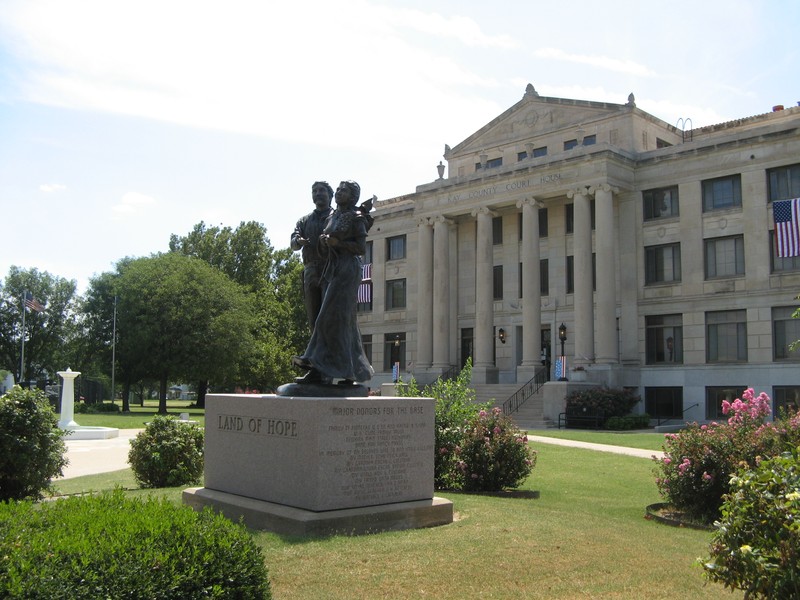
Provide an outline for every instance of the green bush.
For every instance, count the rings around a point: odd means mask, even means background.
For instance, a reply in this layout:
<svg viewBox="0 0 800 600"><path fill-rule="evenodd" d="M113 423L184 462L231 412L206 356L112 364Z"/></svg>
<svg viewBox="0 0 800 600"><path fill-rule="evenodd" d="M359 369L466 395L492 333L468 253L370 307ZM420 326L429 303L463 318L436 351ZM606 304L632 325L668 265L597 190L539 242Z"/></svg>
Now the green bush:
<svg viewBox="0 0 800 600"><path fill-rule="evenodd" d="M622 431L637 429L642 429L649 428L650 424L650 416L646 413L642 414L636 415L629 415L622 417L615 416L606 420L605 424L605 428L609 430Z"/></svg>
<svg viewBox="0 0 800 600"><path fill-rule="evenodd" d="M93 404L81 403L74 404L74 412L77 414L87 414L110 413L117 413L121 412L120 406L112 402L98 402Z"/></svg>
<svg viewBox="0 0 800 600"><path fill-rule="evenodd" d="M529 447L527 436L516 427L508 416L503 415L500 408L495 407L491 411L481 410L478 415L469 422L460 446L456 448L457 465L462 476L460 483L463 490L470 491L500 491L507 488L516 488L527 478L535 465L537 454Z"/></svg>
<svg viewBox="0 0 800 600"><path fill-rule="evenodd" d="M99 496L74 497L37 506L28 502L0 504L0 598L56 599L137 598L158 599L215 598L271 599L268 575L261 552L245 529L207 510L199 514L187 507L177 506L163 499L130 500L118 489Z"/></svg>
<svg viewBox="0 0 800 600"><path fill-rule="evenodd" d="M68 461L65 457L64 431L57 428L57 418L44 392L37 389L26 389L16 386L0 398L0 500L19 500L27 498L39 499L50 486L51 479L62 475Z"/></svg>
<svg viewBox="0 0 800 600"><path fill-rule="evenodd" d="M710 547L710 559L703 565L709 580L721 583L730 588L744 590L747 598L800 598L800 447L795 450L762 462L755 469L743 471L731 480L731 491L721 508L721 520Z"/></svg>
<svg viewBox="0 0 800 600"><path fill-rule="evenodd" d="M434 484L437 489L460 489L463 475L457 464L456 449L462 444L468 424L482 410L488 410L489 403L477 404L475 390L470 387L472 361L469 358L456 379L448 380L437 379L433 384L425 386L421 391L413 378L408 384L398 387L398 395L410 397L433 397L435 401L435 431Z"/></svg>
<svg viewBox="0 0 800 600"><path fill-rule="evenodd" d="M173 417L156 415L143 431L131 440L131 447L128 458L136 479L141 486L147 488L170 487L199 483L203 472L204 456L204 439L202 430L192 424L184 423Z"/></svg>
<svg viewBox="0 0 800 600"><path fill-rule="evenodd" d="M764 392L756 396L752 389L748 389L732 403L723 400L722 411L729 417L726 423L691 424L677 434L665 434L664 458L657 459L656 483L662 496L677 509L700 521L712 523L719 517L724 495L730 491L730 478L742 467L753 469L762 459L776 456L800 443L800 414L783 416L774 422L765 422L770 412L770 399Z"/></svg>
<svg viewBox="0 0 800 600"><path fill-rule="evenodd" d="M605 418L627 416L640 400L630 389L620 388L595 387L571 392L566 398L566 409L568 413L574 410L586 410L594 415L601 411Z"/></svg>

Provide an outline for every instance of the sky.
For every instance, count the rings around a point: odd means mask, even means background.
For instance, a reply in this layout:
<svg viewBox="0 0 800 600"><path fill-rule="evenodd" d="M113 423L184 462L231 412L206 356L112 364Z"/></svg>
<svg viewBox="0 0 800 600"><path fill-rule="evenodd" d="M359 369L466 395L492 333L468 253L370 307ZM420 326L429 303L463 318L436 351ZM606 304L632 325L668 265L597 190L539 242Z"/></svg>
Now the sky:
<svg viewBox="0 0 800 600"><path fill-rule="evenodd" d="M247 220L263 223L274 248L286 248L297 218L313 209L310 190L315 180L360 182L363 199L375 194L381 201L415 192L415 186L435 181L445 145L455 146L521 99L529 82L543 96L624 104L633 92L638 107L671 124L688 119L696 127L769 112L774 105L796 106L800 100L800 3L795 0L573 0L569 2L515 1L253 0L0 0L0 279L15 265L75 281L83 294L91 277L113 269L117 260L167 251L170 234L185 235L198 223L236 227Z"/></svg>

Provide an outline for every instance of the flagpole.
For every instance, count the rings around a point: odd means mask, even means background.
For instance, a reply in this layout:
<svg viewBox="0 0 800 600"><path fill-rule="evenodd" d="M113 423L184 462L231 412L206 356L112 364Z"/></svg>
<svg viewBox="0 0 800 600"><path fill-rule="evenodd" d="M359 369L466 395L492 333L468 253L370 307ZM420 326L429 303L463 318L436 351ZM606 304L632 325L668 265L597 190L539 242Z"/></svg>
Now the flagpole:
<svg viewBox="0 0 800 600"><path fill-rule="evenodd" d="M115 400L115 356L116 334L117 299L117 297L115 294L114 301L113 319L112 348L112 359L111 382L111 402L113 403Z"/></svg>
<svg viewBox="0 0 800 600"><path fill-rule="evenodd" d="M20 381L17 383L20 383L25 380L24 373L24 357L25 335L25 320L26 314L25 299L27 292L23 293L21 309L22 313L21 351L20 372Z"/></svg>

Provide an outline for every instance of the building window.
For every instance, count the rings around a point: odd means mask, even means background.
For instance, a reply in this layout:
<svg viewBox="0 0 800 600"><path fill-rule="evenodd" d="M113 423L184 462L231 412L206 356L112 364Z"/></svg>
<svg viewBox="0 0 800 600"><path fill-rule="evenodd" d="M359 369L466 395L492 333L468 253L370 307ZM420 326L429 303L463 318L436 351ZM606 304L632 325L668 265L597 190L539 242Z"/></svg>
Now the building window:
<svg viewBox="0 0 800 600"><path fill-rule="evenodd" d="M570 255L566 257L567 261L566 268L567 284L567 293L574 293L574 256ZM596 291L596 254L592 252L592 259L591 263L592 271L592 287L593 291Z"/></svg>
<svg viewBox="0 0 800 600"><path fill-rule="evenodd" d="M678 314L670 315L654 315L645 317L646 337L646 364L674 364L683 362L682 337L682 315Z"/></svg>
<svg viewBox="0 0 800 600"><path fill-rule="evenodd" d="M548 213L547 208L539 208L539 234L540 238L547 237L548 235Z"/></svg>
<svg viewBox="0 0 800 600"><path fill-rule="evenodd" d="M371 264L373 261L373 241L366 241L366 250L362 262L365 264Z"/></svg>
<svg viewBox="0 0 800 600"><path fill-rule="evenodd" d="M527 159L527 151L517 152L517 157L518 163Z"/></svg>
<svg viewBox="0 0 800 600"><path fill-rule="evenodd" d="M769 202L800 197L800 164L795 164L776 168L767 171L769 194Z"/></svg>
<svg viewBox="0 0 800 600"><path fill-rule="evenodd" d="M574 204L570 203L565 205L565 230L567 234L572 234L574 231Z"/></svg>
<svg viewBox="0 0 800 600"><path fill-rule="evenodd" d="M370 364L372 364L372 337L371 333L366 335L362 335L362 345L364 352L364 354Z"/></svg>
<svg viewBox="0 0 800 600"><path fill-rule="evenodd" d="M595 145L596 143L596 136L597 135L593 134L592 135L588 135L584 137L582 145L586 146Z"/></svg>
<svg viewBox="0 0 800 600"><path fill-rule="evenodd" d="M773 415L776 417L781 417L785 411L795 412L800 411L800 386L774 386L772 395L773 403Z"/></svg>
<svg viewBox="0 0 800 600"><path fill-rule="evenodd" d="M683 414L683 391L682 387L645 387L645 412L653 418L658 419L663 419L680 418Z"/></svg>
<svg viewBox="0 0 800 600"><path fill-rule="evenodd" d="M386 310L398 309L406 307L406 279L386 280Z"/></svg>
<svg viewBox="0 0 800 600"><path fill-rule="evenodd" d="M387 261L403 259L406 257L406 236L404 235L387 238Z"/></svg>
<svg viewBox="0 0 800 600"><path fill-rule="evenodd" d="M518 298L523 298L523 264L520 262L518 266Z"/></svg>
<svg viewBox="0 0 800 600"><path fill-rule="evenodd" d="M502 166L503 162L502 156L497 158L491 159L486 161L486 169L492 168L496 168ZM476 171L477 171L483 168L480 162L475 164Z"/></svg>
<svg viewBox="0 0 800 600"><path fill-rule="evenodd" d="M707 420L719 420L728 418L722 411L722 402L726 400L731 403L738 398L740 398L746 387L733 387L711 386L706 388L706 400L705 415Z"/></svg>
<svg viewBox="0 0 800 600"><path fill-rule="evenodd" d="M728 311L706 312L706 359L708 363L725 363L746 362L748 357L747 350L747 326L745 310L732 310Z"/></svg>
<svg viewBox="0 0 800 600"><path fill-rule="evenodd" d="M796 361L800 360L800 347L792 351L788 347L794 342L800 340L800 319L792 318L796 307L773 307L772 312L773 346L774 359L779 360Z"/></svg>
<svg viewBox="0 0 800 600"><path fill-rule="evenodd" d="M571 140L565 141L563 145L564 151L567 151L577 147L578 143L576 138Z"/></svg>
<svg viewBox="0 0 800 600"><path fill-rule="evenodd" d="M497 265L493 267L493 296L494 300L503 300L503 265Z"/></svg>
<svg viewBox="0 0 800 600"><path fill-rule="evenodd" d="M534 158L543 157L547 155L547 148L546 146L544 147L534 148L533 152L533 156Z"/></svg>
<svg viewBox="0 0 800 600"><path fill-rule="evenodd" d="M677 216L679 215L679 199L677 186L648 190L643 192L643 209L645 221L655 219Z"/></svg>
<svg viewBox="0 0 800 600"><path fill-rule="evenodd" d="M705 239L705 278L709 279L745 275L745 260L743 235L729 237Z"/></svg>
<svg viewBox="0 0 800 600"><path fill-rule="evenodd" d="M503 220L502 216L492 218L492 231L493 245L502 245L503 241Z"/></svg>
<svg viewBox="0 0 800 600"><path fill-rule="evenodd" d="M775 233L773 229L769 233L769 237L771 261L771 273L800 270L800 256L786 257L779 257L777 254L777 248L775 240Z"/></svg>
<svg viewBox="0 0 800 600"><path fill-rule="evenodd" d="M540 259L540 292L543 297L549 295L549 259Z"/></svg>
<svg viewBox="0 0 800 600"><path fill-rule="evenodd" d="M649 285L658 283L673 282L681 281L681 256L679 243L645 247L645 284Z"/></svg>
<svg viewBox="0 0 800 600"><path fill-rule="evenodd" d="M741 181L739 174L731 176L702 181L703 212L736 207L741 207L742 202L741 193Z"/></svg>
<svg viewBox="0 0 800 600"><path fill-rule="evenodd" d="M384 361L383 368L384 372L392 372L396 364L398 367L398 375L405 365L406 343L406 336L404 332L388 333L384 335Z"/></svg>

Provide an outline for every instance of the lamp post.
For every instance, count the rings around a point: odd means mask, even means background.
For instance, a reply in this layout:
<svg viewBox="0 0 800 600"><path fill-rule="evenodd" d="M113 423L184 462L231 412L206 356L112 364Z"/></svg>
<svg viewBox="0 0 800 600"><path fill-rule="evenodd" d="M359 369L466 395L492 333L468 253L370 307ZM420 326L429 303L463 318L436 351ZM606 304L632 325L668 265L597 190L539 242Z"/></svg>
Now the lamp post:
<svg viewBox="0 0 800 600"><path fill-rule="evenodd" d="M558 381L568 381L566 375L565 352L565 342L567 339L567 329L564 323L562 322L558 329L558 333L559 339L561 343L561 376Z"/></svg>

